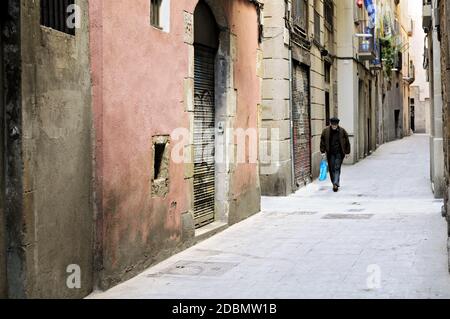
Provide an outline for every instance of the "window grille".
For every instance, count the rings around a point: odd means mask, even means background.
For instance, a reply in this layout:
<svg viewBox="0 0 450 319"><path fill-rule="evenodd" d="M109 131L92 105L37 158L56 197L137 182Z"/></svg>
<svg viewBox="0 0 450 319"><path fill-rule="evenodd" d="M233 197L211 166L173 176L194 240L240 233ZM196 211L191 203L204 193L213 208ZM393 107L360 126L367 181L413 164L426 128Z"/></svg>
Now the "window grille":
<svg viewBox="0 0 450 319"><path fill-rule="evenodd" d="M75 25L73 26L69 25L68 21L70 16L75 13L71 9L70 11L70 6L74 6L75 0L41 0L41 25L51 28L58 31L66 33L66 34L75 35Z"/></svg>

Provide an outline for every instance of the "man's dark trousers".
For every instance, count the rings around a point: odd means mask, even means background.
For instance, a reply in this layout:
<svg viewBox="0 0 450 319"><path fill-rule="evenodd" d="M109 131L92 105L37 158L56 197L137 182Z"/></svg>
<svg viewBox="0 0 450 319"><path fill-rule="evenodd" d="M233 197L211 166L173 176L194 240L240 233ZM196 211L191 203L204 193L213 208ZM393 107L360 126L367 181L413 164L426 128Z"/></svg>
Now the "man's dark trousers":
<svg viewBox="0 0 450 319"><path fill-rule="evenodd" d="M329 154L328 159L329 169L331 181L332 181L333 185L340 187L340 181L341 169L343 161L343 155L340 153L331 153L333 154Z"/></svg>

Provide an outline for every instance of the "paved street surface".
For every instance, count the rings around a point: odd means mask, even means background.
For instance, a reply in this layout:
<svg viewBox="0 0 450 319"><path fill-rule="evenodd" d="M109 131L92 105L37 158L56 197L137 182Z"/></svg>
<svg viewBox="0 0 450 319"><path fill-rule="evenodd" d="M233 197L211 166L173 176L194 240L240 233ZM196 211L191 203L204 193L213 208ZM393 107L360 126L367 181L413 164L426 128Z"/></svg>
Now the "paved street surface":
<svg viewBox="0 0 450 319"><path fill-rule="evenodd" d="M187 250L147 270L140 275L106 292L92 294L90 298L450 298L450 276L447 269L446 234L446 222L441 216L442 201L433 199L429 179L429 163L428 136L418 135L379 147L377 152L358 164L344 167L341 191L336 194L332 192L330 182L315 182L288 198L262 198L262 212Z"/></svg>

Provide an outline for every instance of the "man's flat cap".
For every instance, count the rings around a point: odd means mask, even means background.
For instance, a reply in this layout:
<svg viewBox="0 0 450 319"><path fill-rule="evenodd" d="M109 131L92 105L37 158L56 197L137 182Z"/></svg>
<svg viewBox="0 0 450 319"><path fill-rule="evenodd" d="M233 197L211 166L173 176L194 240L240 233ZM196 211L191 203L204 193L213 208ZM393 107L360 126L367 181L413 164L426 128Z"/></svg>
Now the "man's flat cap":
<svg viewBox="0 0 450 319"><path fill-rule="evenodd" d="M336 117L334 117L330 119L330 123L334 124L338 124L340 123L340 119Z"/></svg>

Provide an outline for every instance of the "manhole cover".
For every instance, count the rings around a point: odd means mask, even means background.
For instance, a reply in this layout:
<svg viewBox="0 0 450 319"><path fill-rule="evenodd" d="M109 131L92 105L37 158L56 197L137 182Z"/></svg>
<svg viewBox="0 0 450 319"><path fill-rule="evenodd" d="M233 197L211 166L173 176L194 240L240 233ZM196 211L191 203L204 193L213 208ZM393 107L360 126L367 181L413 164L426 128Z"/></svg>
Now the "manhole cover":
<svg viewBox="0 0 450 319"><path fill-rule="evenodd" d="M286 216L293 215L314 215L318 213L319 212L309 211L300 211L286 212L282 212L266 211L268 212L264 212L264 214L273 215L278 215L282 214Z"/></svg>
<svg viewBox="0 0 450 319"><path fill-rule="evenodd" d="M321 219L341 219L356 220L360 220L369 219L373 217L373 214L327 214Z"/></svg>
<svg viewBox="0 0 450 319"><path fill-rule="evenodd" d="M309 211L297 211L293 212L289 212L286 214L291 215L314 215L318 213L319 212Z"/></svg>
<svg viewBox="0 0 450 319"><path fill-rule="evenodd" d="M227 272L239 264L234 263L216 262L210 262L188 261L180 261L173 265L161 273L166 274L172 275L195 276L206 276L211 277L220 276Z"/></svg>

